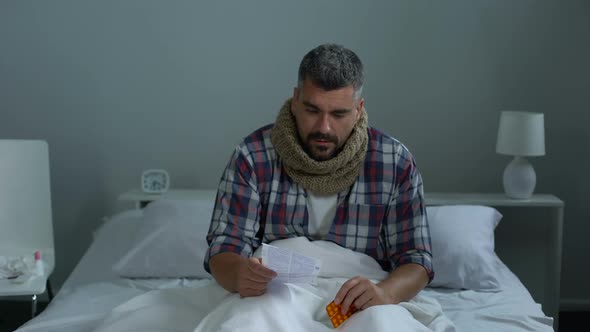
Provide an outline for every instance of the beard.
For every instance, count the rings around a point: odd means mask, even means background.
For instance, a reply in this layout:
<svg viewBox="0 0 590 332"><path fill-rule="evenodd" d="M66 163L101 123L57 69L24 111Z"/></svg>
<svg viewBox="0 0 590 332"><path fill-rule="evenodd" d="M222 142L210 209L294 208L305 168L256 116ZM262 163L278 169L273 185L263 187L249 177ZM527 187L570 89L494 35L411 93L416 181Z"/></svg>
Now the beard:
<svg viewBox="0 0 590 332"><path fill-rule="evenodd" d="M339 151L338 142L338 138L327 134L323 134L318 132L308 134L306 142L303 147L306 153L313 159L317 161L325 161L329 160L333 158L337 155ZM313 142L317 140L322 140L331 143L331 145L317 145Z"/></svg>

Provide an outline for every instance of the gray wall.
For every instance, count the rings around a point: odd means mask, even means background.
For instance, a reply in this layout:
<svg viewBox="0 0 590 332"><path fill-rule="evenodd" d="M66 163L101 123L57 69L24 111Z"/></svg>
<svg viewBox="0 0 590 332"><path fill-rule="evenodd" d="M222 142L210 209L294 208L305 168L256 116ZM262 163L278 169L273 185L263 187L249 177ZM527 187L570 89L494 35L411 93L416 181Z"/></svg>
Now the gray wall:
<svg viewBox="0 0 590 332"><path fill-rule="evenodd" d="M365 102L371 123L399 138L413 151L423 174L427 191L501 192L501 172L510 159L494 152L499 111L506 108L545 112L547 155L533 160L538 176L537 192L554 193L566 202L562 296L567 304L590 305L589 264L590 208L584 195L590 183L586 175L590 165L588 120L590 76L590 4L586 1L483 0L443 1L210 1L17 1L0 1L0 138L46 138L50 146L57 266L53 282L61 284L82 255L102 217L124 209L115 199L121 192L138 187L140 173L145 168L162 167L171 172L173 187L214 188L233 147L250 131L273 120L284 99L292 94L298 63L306 51L323 42L339 42L357 51L366 66Z"/></svg>

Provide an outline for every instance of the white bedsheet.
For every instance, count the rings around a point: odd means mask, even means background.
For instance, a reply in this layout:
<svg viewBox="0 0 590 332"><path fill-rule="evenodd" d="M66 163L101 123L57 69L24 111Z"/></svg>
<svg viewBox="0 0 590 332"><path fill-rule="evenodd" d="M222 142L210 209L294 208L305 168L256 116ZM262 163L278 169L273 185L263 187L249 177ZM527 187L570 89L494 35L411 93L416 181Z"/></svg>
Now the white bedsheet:
<svg viewBox="0 0 590 332"><path fill-rule="evenodd" d="M241 298L235 294L230 294L215 284L195 289L172 289L152 291L135 298L114 309L94 332L153 331L192 331L196 332L219 331L332 331L333 329L324 309L325 305L329 302L320 291L327 284L320 282L321 287L315 288L304 287L291 284L273 285L267 294L259 297ZM437 331L446 332L455 331L452 323L444 317L438 303L423 296L419 296L414 300L403 305L377 306L356 313L338 329L345 331L359 331L367 329L374 331L381 331L395 327L396 331Z"/></svg>
<svg viewBox="0 0 590 332"><path fill-rule="evenodd" d="M272 242L273 244L299 252L306 251L321 262L329 274L320 271L317 285L274 284L265 295L257 297L242 298L237 294L230 294L215 283L195 289L182 290L174 289L152 291L134 298L113 310L94 332L153 331L200 332L219 331L217 332L244 331L271 332L278 331L332 331L333 327L325 310L326 305L332 300L343 283L354 276L364 274L381 279L387 275L372 257L343 248L331 242L317 241L311 242L304 238L294 238ZM397 305L383 305L360 311L344 322L338 330L347 331L383 331L393 328L400 332L455 332L454 324L444 316L442 309L436 300L425 295L420 295L411 301ZM334 274L342 277L327 277Z"/></svg>
<svg viewBox="0 0 590 332"><path fill-rule="evenodd" d="M438 300L442 307L445 314L455 323L458 331L553 331L553 319L542 312L541 305L534 302L530 294L518 279L504 264L499 273L503 274L502 282L504 286L502 292L479 292L468 290L453 290L434 288L427 288L421 293Z"/></svg>
<svg viewBox="0 0 590 332"><path fill-rule="evenodd" d="M169 279L141 280L119 279L110 268L127 247L126 243L137 228L141 215L141 211L131 210L112 218L97 234L96 238L82 259L50 305L37 317L20 328L16 332L89 332L97 329L107 316L113 316L115 307L125 308L124 304L133 299L141 299L138 295L146 294L157 295L153 290L162 289L176 289L177 293L194 294L193 289L211 284L210 280ZM553 331L551 318L546 317L519 280L506 266L502 265L501 269L503 290L497 293L486 293L471 291L427 288L422 292L426 297L435 299L441 304L444 314L452 320L458 331L494 332L499 331Z"/></svg>

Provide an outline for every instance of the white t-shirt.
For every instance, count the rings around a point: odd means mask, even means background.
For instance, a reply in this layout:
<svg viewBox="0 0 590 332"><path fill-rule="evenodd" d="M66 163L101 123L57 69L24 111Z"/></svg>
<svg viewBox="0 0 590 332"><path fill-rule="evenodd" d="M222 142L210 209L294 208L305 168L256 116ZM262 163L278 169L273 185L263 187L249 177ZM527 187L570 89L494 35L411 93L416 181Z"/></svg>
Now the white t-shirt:
<svg viewBox="0 0 590 332"><path fill-rule="evenodd" d="M316 239L323 239L328 233L336 213L338 194L328 195L316 195L309 191L307 193L307 199L306 203L308 212L308 230L311 236Z"/></svg>

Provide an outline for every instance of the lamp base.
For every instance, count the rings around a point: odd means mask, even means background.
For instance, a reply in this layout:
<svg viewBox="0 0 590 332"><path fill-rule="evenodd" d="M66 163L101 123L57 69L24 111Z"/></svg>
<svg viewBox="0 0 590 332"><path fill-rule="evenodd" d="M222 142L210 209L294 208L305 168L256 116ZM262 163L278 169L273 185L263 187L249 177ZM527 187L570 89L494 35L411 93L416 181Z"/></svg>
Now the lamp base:
<svg viewBox="0 0 590 332"><path fill-rule="evenodd" d="M503 174L503 184L506 195L511 198L518 199L529 199L533 194L536 183L536 174L532 165L523 157L516 156L506 167Z"/></svg>

